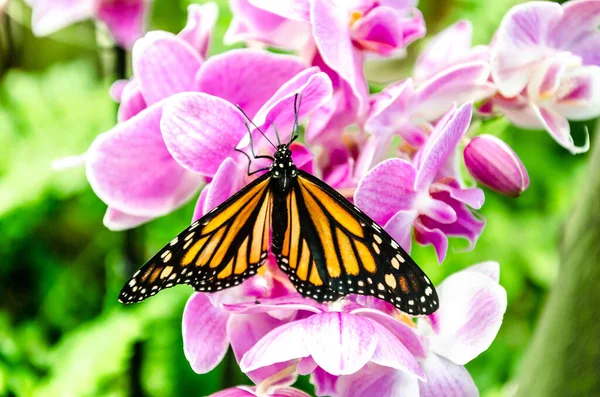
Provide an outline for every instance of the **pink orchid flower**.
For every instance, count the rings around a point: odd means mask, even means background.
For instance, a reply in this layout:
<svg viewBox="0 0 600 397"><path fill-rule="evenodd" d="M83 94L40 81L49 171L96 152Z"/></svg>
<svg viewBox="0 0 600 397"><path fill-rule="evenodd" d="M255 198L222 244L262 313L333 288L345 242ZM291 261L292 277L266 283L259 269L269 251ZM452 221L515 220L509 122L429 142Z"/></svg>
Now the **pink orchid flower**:
<svg viewBox="0 0 600 397"><path fill-rule="evenodd" d="M493 105L509 118L513 123L521 127L545 129L559 144L573 153L586 152L589 147L589 141L580 147L575 145L571 136L568 120L585 120L600 116L600 38L600 33L597 28L600 11L600 0L575 0L560 4L549 2L531 2L515 6L505 15L497 32L492 48L492 76L500 94L493 99Z"/></svg>
<svg viewBox="0 0 600 397"><path fill-rule="evenodd" d="M484 199L483 191L478 188L464 189L455 177L456 171L448 172L448 163L453 163L452 159L456 152L456 147L469 127L472 111L472 103L468 102L456 110L452 109L439 121L431 135L412 162L398 158L389 159L377 165L359 183L355 196L355 203L376 222L385 226L386 231L406 250L410 252L411 242L411 232L414 227L416 241L423 245L432 243L437 253L438 261L443 263L448 247L448 236L460 236L469 240L472 248L483 229L485 222L475 217L466 205L477 210L483 205Z"/></svg>
<svg viewBox="0 0 600 397"><path fill-rule="evenodd" d="M410 145L419 149L427 139L432 124L436 121L455 103L461 104L470 101L476 101L492 96L497 89L490 82L489 50L487 46L479 46L471 47L472 27L469 21L460 21L436 35L417 59L412 79L405 80L389 86L380 93L373 95L371 101L371 108L364 128L374 135L368 145L374 146L370 149L373 153L364 168L383 160L393 134L399 135Z"/></svg>
<svg viewBox="0 0 600 397"><path fill-rule="evenodd" d="M416 5L417 1L393 2L380 2L372 0L363 0L351 2L322 0L310 0L273 2L260 0L240 0L233 3L234 21L230 29L230 38L247 41L247 33L251 31L252 39L273 45L272 31L276 28L292 33L285 37L298 38L287 42L284 48L295 48L313 65L318 66L332 78L336 95L321 111L316 113L307 132L307 142L325 144L329 140L321 135L338 137L343 127L357 122L362 124L367 108L368 88L363 69L365 56L387 56L402 55L408 45L425 34L424 20Z"/></svg>
<svg viewBox="0 0 600 397"><path fill-rule="evenodd" d="M499 331L507 305L506 291L498 284L499 274L499 265L495 262L484 262L449 276L437 288L441 291L439 311L430 316L419 318L418 329L425 345L425 356L419 357L418 361L426 380L421 380L402 371L370 363L354 374L342 376L334 376L324 371L315 371L312 375L311 380L318 395L328 395L338 397L360 397L402 395L426 397L446 396L451 397L475 397L479 395L476 385L464 365L488 349Z"/></svg>
<svg viewBox="0 0 600 397"><path fill-rule="evenodd" d="M88 19L95 19L105 24L117 43L122 47L131 48L136 39L142 36L144 29L146 15L150 5L150 0L25 0L33 8L32 21L32 31L37 36L46 36L74 23Z"/></svg>
<svg viewBox="0 0 600 397"><path fill-rule="evenodd" d="M226 309L239 315L251 315L264 312L301 311L305 314L269 332L244 354L240 364L244 372L253 371L259 368L268 368L279 363L286 363L300 374L326 374L325 376L338 376L355 374L367 365L375 365L392 368L416 379L424 379L416 358L425 358L425 353L421 338L412 322L407 318L402 321L384 312L359 305L347 299L328 304L320 304L297 295L275 299L267 299L245 304L223 305Z"/></svg>
<svg viewBox="0 0 600 397"><path fill-rule="evenodd" d="M286 276L277 267L272 257L261 269L260 273L236 287L211 294L195 293L189 299L183 312L183 339L185 355L194 371L198 373L208 373L222 361L230 345L238 361L260 339L269 332L295 318L295 312L275 313L257 313L249 315L233 314L222 308L227 304L253 303L258 299L277 298L294 294L295 290ZM274 384L283 385L291 384L297 376L291 372L274 380L271 376L284 370L289 365L283 363L267 368L258 369L247 374L257 385L269 377L270 387Z"/></svg>
<svg viewBox="0 0 600 397"><path fill-rule="evenodd" d="M248 131L242 114L233 104L223 99L202 93L183 93L172 99L165 110L161 124L166 145L176 161L185 169L212 178L212 182L204 190L197 204L194 217L197 218L221 203L249 182L248 171L248 159L234 150L237 146L244 147L248 145ZM309 113L331 98L332 89L331 82L325 73L318 72L316 68L311 68L301 72L284 84L266 101L253 118L255 123L265 133L272 124L279 128L279 139L283 142L288 141L294 120L293 104L296 93L302 93L302 105L299 109L299 119ZM312 155L304 146L297 144L291 147L295 165L310 172L312 164ZM259 153L273 150L255 129L252 133L254 140L254 149ZM260 161L253 161L251 167L260 168Z"/></svg>
<svg viewBox="0 0 600 397"><path fill-rule="evenodd" d="M283 387L275 388L266 392L254 387L239 386L220 391L209 396L210 397L285 397L310 397L310 395L302 391L288 387Z"/></svg>
<svg viewBox="0 0 600 397"><path fill-rule="evenodd" d="M237 140L229 141L232 150L246 130L238 110L230 103L241 105L251 118L277 92L284 83L306 68L305 64L295 57L254 50L235 50L204 60L186 38L198 38L197 32L207 32L198 24L193 24L197 29L186 29L177 36L162 32L152 32L138 42L134 49L134 77L129 85L136 87L137 93L129 97L139 99L121 102L122 121L111 130L99 136L94 142L85 156L87 175L94 191L109 207L104 221L106 226L114 230L129 228L170 212L188 200L196 193L207 176L212 177L226 157L220 157L200 172L188 169L177 162L165 143L161 126L164 106L174 94L182 92L202 92L219 97L237 112L238 129L225 134L237 134ZM218 140L224 128L212 127L218 130L213 139ZM197 14L193 13L190 20L197 20ZM277 104L272 102L268 108Z"/></svg>

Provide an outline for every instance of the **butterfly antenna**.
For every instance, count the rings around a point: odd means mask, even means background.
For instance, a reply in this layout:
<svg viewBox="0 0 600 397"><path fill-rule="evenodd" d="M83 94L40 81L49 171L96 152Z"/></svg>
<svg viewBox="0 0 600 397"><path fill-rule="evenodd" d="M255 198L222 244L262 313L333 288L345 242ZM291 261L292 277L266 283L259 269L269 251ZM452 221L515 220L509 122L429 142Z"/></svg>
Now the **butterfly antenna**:
<svg viewBox="0 0 600 397"><path fill-rule="evenodd" d="M299 110L301 103L302 97L302 93L296 93L294 100L294 107L295 121L292 135L289 144L288 142L288 146L298 138L299 134L299 123L298 119L299 115Z"/></svg>
<svg viewBox="0 0 600 397"><path fill-rule="evenodd" d="M272 126L275 132L278 144L279 145L281 145L280 137L277 129L275 124L272 124Z"/></svg>
<svg viewBox="0 0 600 397"><path fill-rule="evenodd" d="M252 120L244 111L241 107L240 105L236 105L236 106L250 123L254 126L269 143L275 148L277 147L274 144L265 134ZM248 128L250 135L251 135L250 129ZM246 122L246 126L248 127L248 125Z"/></svg>

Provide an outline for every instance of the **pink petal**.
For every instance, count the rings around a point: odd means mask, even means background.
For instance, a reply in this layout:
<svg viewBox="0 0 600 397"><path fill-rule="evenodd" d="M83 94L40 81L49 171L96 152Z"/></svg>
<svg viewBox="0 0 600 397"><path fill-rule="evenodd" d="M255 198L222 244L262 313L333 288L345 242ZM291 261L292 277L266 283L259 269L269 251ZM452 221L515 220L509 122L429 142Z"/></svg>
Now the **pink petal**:
<svg viewBox="0 0 600 397"><path fill-rule="evenodd" d="M122 122L131 118L147 108L147 105L142 94L138 81L134 78L128 82L121 93L120 102L118 113L118 121Z"/></svg>
<svg viewBox="0 0 600 397"><path fill-rule="evenodd" d="M558 48L575 53L583 58L584 64L593 65L600 65L600 34L597 29L600 15L600 3L597 1L570 1L563 4L564 13L559 23L555 25L549 33L551 43Z"/></svg>
<svg viewBox="0 0 600 397"><path fill-rule="evenodd" d="M294 105L296 94L302 94L298 110L298 118L301 119L314 110L318 108L331 99L333 89L329 78L324 72L317 72L317 68L311 68L301 72L283 85L279 89L260 109L254 118L256 124L262 127L263 132L267 133L268 128L275 125L278 130L281 142L288 142L290 138L293 124L295 119L294 110ZM255 129L253 135L259 147L261 140L264 145L264 140ZM245 145L247 140L240 144Z"/></svg>
<svg viewBox="0 0 600 397"><path fill-rule="evenodd" d="M315 387L315 394L318 396L337 396L336 385L337 382L340 377L328 373L321 368L317 367L311 375L310 381Z"/></svg>
<svg viewBox="0 0 600 397"><path fill-rule="evenodd" d="M415 358L410 352L396 336L395 334L390 331L385 327L376 321L371 320L371 325L373 326L375 334L377 338L377 347L371 359L372 362L379 365L396 369L408 373L424 380L424 375Z"/></svg>
<svg viewBox="0 0 600 397"><path fill-rule="evenodd" d="M107 210L103 219L103 223L109 230L114 231L121 231L133 228L148 222L148 221L152 220L152 217L148 217L132 215L122 212L113 208L109 207Z"/></svg>
<svg viewBox="0 0 600 397"><path fill-rule="evenodd" d="M306 64L297 58L289 55L274 54L266 51L249 49L241 49L229 51L209 58L202 66L196 78L196 90L220 97L235 105L239 105L250 117L254 116L261 106L273 96L282 85L306 68Z"/></svg>
<svg viewBox="0 0 600 397"><path fill-rule="evenodd" d="M420 81L424 81L432 77L440 71L445 66L451 64L456 60L465 55L471 47L472 33L473 28L470 20L461 20L445 29L436 35L428 44L419 56L415 64L415 69L413 75L415 80Z"/></svg>
<svg viewBox="0 0 600 397"><path fill-rule="evenodd" d="M243 187L245 183L245 167L241 166L234 160L230 157L228 157L221 163L210 184L205 187L207 191L205 198L203 210L203 214L206 214L229 198Z"/></svg>
<svg viewBox="0 0 600 397"><path fill-rule="evenodd" d="M225 355L229 344L229 340L226 330L226 326L229 315L227 312L213 306L206 295L202 293L195 293L190 298L185 307L183 315L183 331L184 352L193 370L197 373L207 373L216 367L221 361Z"/></svg>
<svg viewBox="0 0 600 397"><path fill-rule="evenodd" d="M424 245L433 245L437 255L438 263L442 264L444 260L447 253L448 245L448 240L445 234L438 229L437 228L433 229L424 225L421 220L414 223L415 239L419 244Z"/></svg>
<svg viewBox="0 0 600 397"><path fill-rule="evenodd" d="M97 18L105 23L117 43L121 46L127 48L131 48L135 41L143 35L145 22L146 13L150 3L146 0L120 1L100 0L96 10Z"/></svg>
<svg viewBox="0 0 600 397"><path fill-rule="evenodd" d="M451 397L479 397L478 389L470 375L464 366L456 364L436 354L432 353L423 362L422 360L421 365L426 377L426 382L419 382L419 397L436 397L440 396Z"/></svg>
<svg viewBox="0 0 600 397"><path fill-rule="evenodd" d="M483 274L487 276L494 281L498 283L500 275L500 266L498 262L492 261L486 261L471 266L463 270L466 271L472 271Z"/></svg>
<svg viewBox="0 0 600 397"><path fill-rule="evenodd" d="M283 388L278 388L268 396L272 397L310 397L310 395L302 391L289 387L285 387Z"/></svg>
<svg viewBox="0 0 600 397"><path fill-rule="evenodd" d="M418 120L435 121L440 117L455 103L462 104L468 101L478 101L492 96L496 91L495 86L488 81L490 70L488 62L473 61L454 66L444 70L426 82L418 88L412 101L415 101L412 117Z"/></svg>
<svg viewBox="0 0 600 397"><path fill-rule="evenodd" d="M261 339L271 331L282 325L282 321L278 320L267 314L246 315L231 315L227 324L227 331L235 357L239 362L247 351L248 351ZM285 362L281 362L245 373L256 385L264 380L291 365L293 363ZM287 378L284 383L290 384L295 381L296 376Z"/></svg>
<svg viewBox="0 0 600 397"><path fill-rule="evenodd" d="M243 386L234 387L226 389L210 395L209 397L255 397L256 395L253 390L256 388L245 387Z"/></svg>
<svg viewBox="0 0 600 397"><path fill-rule="evenodd" d="M493 79L502 95L509 97L517 96L526 86L530 79L536 63L546 55L547 38L563 13L561 5L550 2L532 2L515 6L505 15L497 32L494 44L492 48L492 73Z"/></svg>
<svg viewBox="0 0 600 397"><path fill-rule="evenodd" d="M290 294L290 295L277 298L268 299L264 298L260 299L258 305L256 301L231 304L224 304L222 307L232 313L246 314L253 313L260 313L278 310L292 310L294 311L301 310L313 313L320 313L326 310L327 306L310 299L304 298L299 294Z"/></svg>
<svg viewBox="0 0 600 397"><path fill-rule="evenodd" d="M413 188L416 176L416 171L413 165L407 161L402 159L394 158L382 162L375 167L360 181L354 197L355 204L364 211L375 221L380 224L384 224L398 211L412 209L416 194Z"/></svg>
<svg viewBox="0 0 600 397"><path fill-rule="evenodd" d="M413 225L418 216L418 212L413 210L409 211L404 210L400 210L390 218L390 220L385 224L384 228L390 235L406 252L410 253L412 244L412 231Z"/></svg>
<svg viewBox="0 0 600 397"><path fill-rule="evenodd" d="M198 189L202 180L201 176L183 169L170 155L165 145L159 128L163 103L158 103L96 138L86 155L86 173L91 186L100 199L113 208L131 215L149 217L156 217L170 212L188 200Z"/></svg>
<svg viewBox="0 0 600 397"><path fill-rule="evenodd" d="M412 110L412 105L411 100L414 93L414 88L410 79L394 84L390 85L381 92L371 97L371 108L365 124L365 129L373 134L382 135L386 136L395 133L399 133L399 127L410 118Z"/></svg>
<svg viewBox="0 0 600 397"><path fill-rule="evenodd" d="M459 365L463 365L475 358L489 347L495 338L502 323L503 316L506 310L507 301L506 292L498 283L486 275L475 271L465 271L452 274L440 284L437 289L440 301L440 309L431 316L434 327L435 335L430 338L430 349L440 355Z"/></svg>
<svg viewBox="0 0 600 397"><path fill-rule="evenodd" d="M359 308L351 311L351 314L367 317L377 322L387 328L408 350L413 356L420 357L425 357L425 353L423 345L423 341L416 329L401 321L379 310L367 308Z"/></svg>
<svg viewBox="0 0 600 397"><path fill-rule="evenodd" d="M553 139L562 146L574 154L582 153L589 150L589 138L584 145L580 147L576 146L570 133L570 128L568 120L563 116L547 108L535 106L532 108L545 127L546 131L548 131Z"/></svg>
<svg viewBox="0 0 600 397"><path fill-rule="evenodd" d="M216 23L218 15L218 8L215 3L211 2L201 5L191 3L188 7L188 17L186 25L182 31L177 35L190 44L193 49L204 58L206 58L212 34L213 29Z"/></svg>
<svg viewBox="0 0 600 397"><path fill-rule="evenodd" d="M289 50L296 50L301 48L308 42L310 35L310 25L306 22L283 18L276 13L286 5L279 2L270 2L265 10L255 6L250 0L233 0L228 3L234 17L224 37L224 42L229 45L239 42L259 43ZM300 5L300 2L294 2L294 7Z"/></svg>
<svg viewBox="0 0 600 397"><path fill-rule="evenodd" d="M206 202L206 198L210 190L210 185L208 182L203 188L200 193L200 195L197 201L195 206L194 211L192 218L192 223L199 219L205 214L204 207L204 203ZM205 178L208 179L210 178Z"/></svg>
<svg viewBox="0 0 600 397"><path fill-rule="evenodd" d="M248 0L254 6L278 15L284 18L306 22L310 22L310 1L306 0L280 0L276 2L269 0Z"/></svg>
<svg viewBox="0 0 600 397"><path fill-rule="evenodd" d="M290 360L306 357L310 355L309 351L305 343L307 332L304 325L306 320L300 320L285 324L274 329L257 342L252 348L245 353L240 362L240 369L246 373L250 371L277 363L286 362Z"/></svg>
<svg viewBox="0 0 600 397"><path fill-rule="evenodd" d="M383 55L393 55L394 52L405 47L402 25L403 19L401 14L394 11L391 7L379 6L370 11L364 16L360 18L352 25L351 32L352 39L362 46L370 51ZM424 28L422 32L424 36Z"/></svg>
<svg viewBox="0 0 600 397"><path fill-rule="evenodd" d="M168 101L161 122L161 128L166 145L177 162L186 168L208 176L214 175L220 165L226 158L235 154L234 149L241 139L247 132L243 116L232 104L220 98L203 93L182 93Z"/></svg>
<svg viewBox="0 0 600 397"><path fill-rule="evenodd" d="M423 148L419 163L420 164L415 181L415 190L420 191L428 189L434 178L442 166L446 161L464 135L468 128L470 123L472 112L472 103L468 102L453 112L447 122L440 126L442 121L439 122L431 137Z"/></svg>
<svg viewBox="0 0 600 397"><path fill-rule="evenodd" d="M377 347L376 329L372 322L366 319L345 313L335 312L314 315L305 320L304 325L306 332L304 342L306 348L316 363L327 372L333 375L341 375L355 373L367 363L373 356ZM382 351L379 358L384 362L390 362L389 357ZM385 330L386 333L384 337L389 336L389 331Z"/></svg>
<svg viewBox="0 0 600 397"><path fill-rule="evenodd" d="M429 198L423 200L419 203L420 213L432 219L437 222L446 224L456 222L457 218L457 214L450 205L442 201L433 199L429 197Z"/></svg>
<svg viewBox="0 0 600 397"><path fill-rule="evenodd" d="M418 380L415 376L390 368L371 364L354 374L339 377L336 386L336 397L368 397L377 396L381 397L386 396L419 396L419 387Z"/></svg>
<svg viewBox="0 0 600 397"><path fill-rule="evenodd" d="M45 36L51 34L72 24L92 17L95 12L96 0L27 0L32 8L32 29L35 36Z"/></svg>
<svg viewBox="0 0 600 397"><path fill-rule="evenodd" d="M129 80L123 79L119 79L121 80L116 80L111 86L109 90L109 94L114 101L116 102L120 102L122 97L123 91L129 82Z"/></svg>
<svg viewBox="0 0 600 397"><path fill-rule="evenodd" d="M470 244L467 250L473 249L475 244L481 233L485 225L485 220L481 216L477 216L465 205L459 201L454 199L446 192L441 192L431 193L431 196L435 199L443 201L450 205L458 216L456 222L447 224L438 222L426 216L419 217L422 225L430 229L436 229L448 236L453 236L462 237L468 240Z"/></svg>
<svg viewBox="0 0 600 397"><path fill-rule="evenodd" d="M572 120L586 120L600 116L600 67L596 66L583 66L566 73L565 80L558 90L557 95L558 97L556 103L551 106L556 112Z"/></svg>
<svg viewBox="0 0 600 397"><path fill-rule="evenodd" d="M324 62L349 84L355 97L358 101L358 115L363 113L368 89L363 70L363 57L353 45L349 32L347 14L339 9L334 3L327 1L313 1L311 5L311 18L315 43Z"/></svg>
<svg viewBox="0 0 600 397"><path fill-rule="evenodd" d="M152 104L177 93L188 91L194 89L194 78L202 62L200 55L185 41L173 35L162 32L150 32L142 39L136 42L132 52L134 74L138 81L145 100L148 105Z"/></svg>
<svg viewBox="0 0 600 397"><path fill-rule="evenodd" d="M476 188L462 188L455 180L454 183L448 183L438 182L431 185L430 192L433 193L443 191L447 192L452 198L475 209L479 209L484 205L485 197L483 190Z"/></svg>

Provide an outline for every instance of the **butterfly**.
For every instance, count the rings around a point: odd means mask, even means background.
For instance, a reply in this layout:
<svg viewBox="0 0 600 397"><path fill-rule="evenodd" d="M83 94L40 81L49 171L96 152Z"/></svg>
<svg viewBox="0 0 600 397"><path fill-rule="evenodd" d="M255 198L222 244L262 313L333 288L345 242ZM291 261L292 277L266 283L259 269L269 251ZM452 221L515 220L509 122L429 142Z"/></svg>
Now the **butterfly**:
<svg viewBox="0 0 600 397"><path fill-rule="evenodd" d="M250 132L250 147L254 158L268 158L272 165L250 173L251 156L241 151L249 160L248 175L262 171L266 172L184 230L147 262L124 286L118 300L124 303L140 302L164 289L179 284L189 284L197 291L212 292L235 286L257 273L268 257L269 251L273 254L280 269L287 274L295 289L303 296L321 302L334 301L348 294L359 294L372 296L388 302L403 312L413 315L425 315L433 313L439 307L438 296L431 281L400 245L380 226L334 189L316 177L297 168L293 162L290 146L298 137L298 94L294 99L295 123L290 142L284 143L272 144L276 149L273 156L255 154Z"/></svg>

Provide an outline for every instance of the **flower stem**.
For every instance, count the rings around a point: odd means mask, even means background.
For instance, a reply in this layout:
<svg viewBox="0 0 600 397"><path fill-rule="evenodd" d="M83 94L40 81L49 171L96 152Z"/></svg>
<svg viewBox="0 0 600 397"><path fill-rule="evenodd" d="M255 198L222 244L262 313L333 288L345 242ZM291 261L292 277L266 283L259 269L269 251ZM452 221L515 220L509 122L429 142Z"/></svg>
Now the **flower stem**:
<svg viewBox="0 0 600 397"><path fill-rule="evenodd" d="M600 304L600 243L600 161L600 144L596 144L588 166L588 178L581 188L570 216L565 223L559 247L561 265L556 282L551 291L538 324L528 352L523 363L516 397L592 396L597 395L600 390L600 378L598 374L600 359L600 321L598 321L598 308Z"/></svg>

